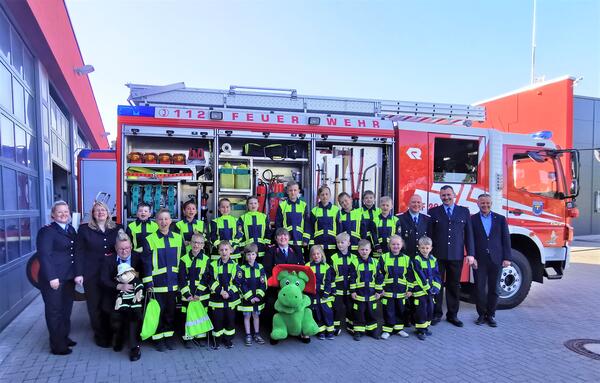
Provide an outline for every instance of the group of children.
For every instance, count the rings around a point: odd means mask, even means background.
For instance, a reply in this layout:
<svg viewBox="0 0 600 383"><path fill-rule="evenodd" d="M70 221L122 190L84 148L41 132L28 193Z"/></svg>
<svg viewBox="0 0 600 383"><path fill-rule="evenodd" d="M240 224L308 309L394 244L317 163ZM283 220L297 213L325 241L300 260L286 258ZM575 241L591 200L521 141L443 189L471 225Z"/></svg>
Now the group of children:
<svg viewBox="0 0 600 383"><path fill-rule="evenodd" d="M139 204L136 221L130 223L127 229L135 251L141 252L145 262L144 281L156 295L164 294L160 320L174 327L174 303L164 304L165 299L178 301L183 314L190 301L200 301L208 308L213 327L214 349L221 344L228 348L233 346L236 312L243 312L246 345L265 343L259 333L261 312L266 308L267 280L273 265L263 262L269 249L281 248L287 258L289 245L298 254L306 255L305 263L315 272L317 289L312 299L313 316L319 327L318 339L332 339L341 332L342 320L357 341L366 333L379 338L377 319L378 302L381 301L384 323L381 338L386 339L394 333L407 337L404 327L404 313L410 299L419 340L431 334L429 327L433 313L433 302L440 287L440 278L435 259L431 254L431 239L424 237L419 240L419 253L414 259L402 253L403 241L399 235L399 220L392 212L392 200L388 197L381 197L379 208L375 207L375 195L368 191L364 193L362 208L353 208L351 195L342 192L338 197L339 207L331 202L331 191L325 186L318 190L319 204L309 211L305 202L299 198L299 185L293 181L287 184L288 198L280 202L275 223L276 232L271 246L271 228L267 216L260 211L257 197L247 199L247 212L237 219L230 215L231 205L229 200L221 199L218 204L219 216L210 222L205 241L206 224L197 218L197 206L191 201L183 205L183 219L173 225L168 210L162 210L156 214L157 223L149 221L150 206ZM163 350L173 332L173 328L154 337L159 352ZM184 346L189 347L199 340L184 335Z"/></svg>

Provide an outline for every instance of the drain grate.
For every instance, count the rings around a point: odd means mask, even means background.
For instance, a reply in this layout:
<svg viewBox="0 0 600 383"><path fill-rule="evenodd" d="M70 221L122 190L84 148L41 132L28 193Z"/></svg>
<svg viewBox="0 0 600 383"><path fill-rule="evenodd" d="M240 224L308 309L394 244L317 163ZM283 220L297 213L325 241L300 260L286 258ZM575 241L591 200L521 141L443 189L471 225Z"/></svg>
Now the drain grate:
<svg viewBox="0 0 600 383"><path fill-rule="evenodd" d="M600 350L600 340L588 339L573 339L565 342L564 345L570 350L582 355L596 360L600 360L600 353L591 350Z"/></svg>

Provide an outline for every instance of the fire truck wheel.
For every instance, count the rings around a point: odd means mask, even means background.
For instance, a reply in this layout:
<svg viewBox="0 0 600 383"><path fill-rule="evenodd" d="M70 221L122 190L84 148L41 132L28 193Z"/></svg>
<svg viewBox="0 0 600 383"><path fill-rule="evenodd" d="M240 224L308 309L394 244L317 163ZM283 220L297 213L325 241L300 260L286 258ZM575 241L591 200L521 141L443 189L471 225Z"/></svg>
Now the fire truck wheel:
<svg viewBox="0 0 600 383"><path fill-rule="evenodd" d="M510 309L515 307L525 300L529 292L532 281L532 271L528 260L519 250L511 249L512 261L511 266L502 269L500 277L498 281L498 288L499 294L498 309Z"/></svg>

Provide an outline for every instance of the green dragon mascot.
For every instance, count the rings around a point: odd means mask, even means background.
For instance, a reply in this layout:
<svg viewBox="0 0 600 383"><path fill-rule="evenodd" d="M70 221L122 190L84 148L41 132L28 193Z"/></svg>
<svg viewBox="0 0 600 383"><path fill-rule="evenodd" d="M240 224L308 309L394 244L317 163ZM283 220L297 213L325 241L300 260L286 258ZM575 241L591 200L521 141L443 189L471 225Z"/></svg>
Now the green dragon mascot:
<svg viewBox="0 0 600 383"><path fill-rule="evenodd" d="M270 335L271 339L271 343L275 344L280 340L286 339L289 336L300 336L304 343L310 343L310 336L314 335L318 333L318 326L313 318L312 312L310 308L311 304L311 299L305 293L315 293L315 278L314 274L310 268L302 265L286 265L282 264L274 267L273 274L269 280L269 286L274 287L280 287L274 307L276 312L273 318L273 327Z"/></svg>

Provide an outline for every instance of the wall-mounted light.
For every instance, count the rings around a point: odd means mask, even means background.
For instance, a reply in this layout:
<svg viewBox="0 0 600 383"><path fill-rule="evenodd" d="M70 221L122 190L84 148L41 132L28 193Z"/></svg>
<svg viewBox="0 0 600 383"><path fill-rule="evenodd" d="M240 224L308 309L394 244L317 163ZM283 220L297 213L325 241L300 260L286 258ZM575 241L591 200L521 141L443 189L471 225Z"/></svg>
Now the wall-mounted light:
<svg viewBox="0 0 600 383"><path fill-rule="evenodd" d="M270 134L270 132L262 132L262 133L264 137L264 138L268 138Z"/></svg>
<svg viewBox="0 0 600 383"><path fill-rule="evenodd" d="M91 65L82 65L84 66L74 68L75 73L80 76L89 74L95 71L95 68Z"/></svg>
<svg viewBox="0 0 600 383"><path fill-rule="evenodd" d="M308 120L308 124L311 125L320 125L320 117L309 117Z"/></svg>
<svg viewBox="0 0 600 383"><path fill-rule="evenodd" d="M222 120L223 118L223 112L217 111L211 111L209 114L209 118L212 120Z"/></svg>
<svg viewBox="0 0 600 383"><path fill-rule="evenodd" d="M327 140L328 136L329 135L323 134L321 136L322 140L325 140L323 141Z"/></svg>

